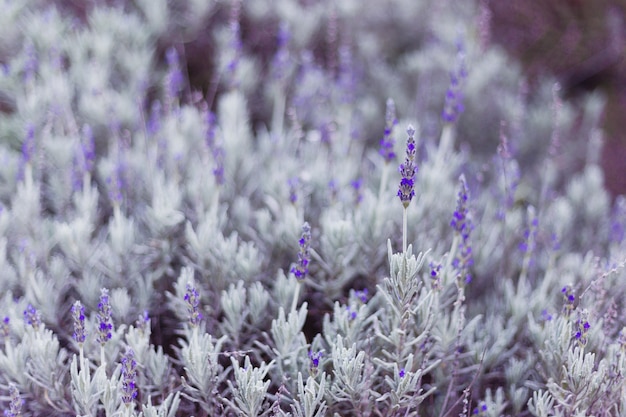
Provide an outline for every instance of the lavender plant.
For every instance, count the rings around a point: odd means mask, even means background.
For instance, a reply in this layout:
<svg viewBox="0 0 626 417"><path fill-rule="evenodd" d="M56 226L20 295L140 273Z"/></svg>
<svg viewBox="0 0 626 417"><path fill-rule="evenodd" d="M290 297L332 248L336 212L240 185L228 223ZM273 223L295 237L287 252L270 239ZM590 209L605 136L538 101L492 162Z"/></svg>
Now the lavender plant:
<svg viewBox="0 0 626 417"><path fill-rule="evenodd" d="M3 0L0 16L0 341L0 406L9 416L287 416L622 415L624 408L624 269L626 265L624 198L611 199L604 189L598 154L602 98L592 94L570 104L553 80L541 78L529 85L515 63L484 41L481 6L472 0L447 8L428 0L393 0L384 11L376 1L186 2L144 1L78 5L27 0ZM407 126L407 142L396 140L398 126Z"/></svg>

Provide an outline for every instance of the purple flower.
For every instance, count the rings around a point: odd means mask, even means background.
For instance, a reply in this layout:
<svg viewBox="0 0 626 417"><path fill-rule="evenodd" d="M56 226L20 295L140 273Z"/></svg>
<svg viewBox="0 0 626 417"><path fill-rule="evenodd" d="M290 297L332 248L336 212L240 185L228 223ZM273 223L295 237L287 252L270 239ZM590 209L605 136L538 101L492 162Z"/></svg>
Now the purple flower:
<svg viewBox="0 0 626 417"><path fill-rule="evenodd" d="M457 44L457 57L456 68L450 75L450 84L446 93L445 98L444 108L442 112L442 118L444 122L451 123L455 122L464 109L463 102L462 85L467 76L467 71L465 65L465 52L463 43L460 40Z"/></svg>
<svg viewBox="0 0 626 417"><path fill-rule="evenodd" d="M398 374L399 378L404 378L406 374L405 369L406 368L402 368L400 369Z"/></svg>
<svg viewBox="0 0 626 417"><path fill-rule="evenodd" d="M122 377L121 398L123 403L128 407L137 396L137 388L136 384L137 370L136 372L137 364L134 358L134 353L132 349L128 349L126 353L121 359L122 371Z"/></svg>
<svg viewBox="0 0 626 417"><path fill-rule="evenodd" d="M385 129L383 137L380 141L380 146L379 153L384 159L386 163L388 163L395 159L396 155L394 151L394 147L395 141L392 135L394 126L397 125L395 103L390 97L386 103Z"/></svg>
<svg viewBox="0 0 626 417"><path fill-rule="evenodd" d="M355 290L355 295L357 299L361 301L363 304L367 303L368 299L368 290L369 289L365 288L364 289L356 291Z"/></svg>
<svg viewBox="0 0 626 417"><path fill-rule="evenodd" d="M39 312L29 303L26 309L23 314L24 316L25 323L30 326L37 330L42 323L41 316Z"/></svg>
<svg viewBox="0 0 626 417"><path fill-rule="evenodd" d="M310 374L314 376L319 372L320 360L324 354L320 351L314 352L310 350L308 353L309 361L310 359L309 370Z"/></svg>
<svg viewBox="0 0 626 417"><path fill-rule="evenodd" d="M464 175L461 175L459 179L459 191L457 195L457 205L450 224L453 229L460 239L456 254L451 264L460 271L465 278L465 282L468 283L472 280L468 269L473 265L472 249L470 241L470 234L473 229L473 225L469 214L468 205L469 193Z"/></svg>
<svg viewBox="0 0 626 417"><path fill-rule="evenodd" d="M12 382L9 385L9 394L10 398L9 409L4 411L4 416L9 417L20 417L22 414L22 406L24 401L21 397L19 392L16 386Z"/></svg>
<svg viewBox="0 0 626 417"><path fill-rule="evenodd" d="M300 182L298 177L288 178L287 182L289 189L289 201L294 205L297 201L297 189L299 185L299 181Z"/></svg>
<svg viewBox="0 0 626 417"><path fill-rule="evenodd" d="M355 204L357 205L362 202L363 198L362 187L363 182L362 178L358 178L356 179L351 181L350 184L354 190L355 198Z"/></svg>
<svg viewBox="0 0 626 417"><path fill-rule="evenodd" d="M82 344L85 342L86 335L85 330L85 311L84 307L80 301L76 301L72 306L71 309L74 325L74 329L73 338L77 343Z"/></svg>
<svg viewBox="0 0 626 417"><path fill-rule="evenodd" d="M408 135L405 162L400 165L399 170L402 176L397 195L400 199L405 209L407 208L415 194L414 188L415 182L415 175L417 171L415 164L416 147L414 138L415 130L411 124L407 128L407 133Z"/></svg>
<svg viewBox="0 0 626 417"><path fill-rule="evenodd" d="M357 79L355 72L355 67L353 63L353 57L351 49L348 45L341 45L339 48L339 61L338 88L341 93L341 102L347 104L353 103L356 89Z"/></svg>
<svg viewBox="0 0 626 417"><path fill-rule="evenodd" d="M189 283L186 286L186 294L185 292L184 300L187 305L188 319L190 324L194 327L199 325L203 317L202 313L200 311L200 298L197 289Z"/></svg>
<svg viewBox="0 0 626 417"><path fill-rule="evenodd" d="M576 322L575 321L574 339L582 346L586 345L588 340L588 333L591 326L588 320L588 310L578 311L578 316Z"/></svg>
<svg viewBox="0 0 626 417"><path fill-rule="evenodd" d="M289 59L289 48L288 48L291 35L287 22L281 22L277 36L277 51L274 56L272 64L273 70L273 78L277 80L282 80L286 75L288 69Z"/></svg>
<svg viewBox="0 0 626 417"><path fill-rule="evenodd" d="M563 312L565 316L569 316L571 312L575 309L575 303L576 299L573 288L572 289L571 285L567 285L562 288L561 292L563 296Z"/></svg>
<svg viewBox="0 0 626 417"><path fill-rule="evenodd" d="M150 317L147 310L145 310L139 317L134 326L145 334L150 328Z"/></svg>
<svg viewBox="0 0 626 417"><path fill-rule="evenodd" d="M109 292L107 288L102 288L101 291L100 300L98 304L98 331L97 342L103 345L112 338L113 325L111 313L112 311L109 299Z"/></svg>
<svg viewBox="0 0 626 417"><path fill-rule="evenodd" d="M7 316L5 316L0 324L0 336L1 334L4 339L6 339L9 337L10 333L10 326L9 328L10 318Z"/></svg>
<svg viewBox="0 0 626 417"><path fill-rule="evenodd" d="M310 251L311 229L307 221L302 225L302 234L299 240L299 245L300 249L298 255L298 260L296 264L291 268L291 274L292 272L298 281L304 280L309 270L308 268L310 261Z"/></svg>

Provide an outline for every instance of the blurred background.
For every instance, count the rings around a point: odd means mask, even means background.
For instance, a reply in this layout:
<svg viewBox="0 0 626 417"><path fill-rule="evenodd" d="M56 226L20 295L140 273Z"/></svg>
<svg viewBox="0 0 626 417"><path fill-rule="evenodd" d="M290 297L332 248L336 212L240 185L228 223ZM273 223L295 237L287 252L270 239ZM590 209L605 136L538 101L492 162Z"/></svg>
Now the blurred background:
<svg viewBox="0 0 626 417"><path fill-rule="evenodd" d="M527 0L507 1L487 0L483 4L490 16L490 40L502 47L510 54L519 59L530 82L546 75L555 76L561 83L566 100L573 102L583 94L593 91L602 93L606 100L601 125L604 131L604 145L601 158L605 174L606 187L613 195L626 193L626 62L625 58L626 32L625 20L626 0L596 0L592 1L578 0Z"/></svg>

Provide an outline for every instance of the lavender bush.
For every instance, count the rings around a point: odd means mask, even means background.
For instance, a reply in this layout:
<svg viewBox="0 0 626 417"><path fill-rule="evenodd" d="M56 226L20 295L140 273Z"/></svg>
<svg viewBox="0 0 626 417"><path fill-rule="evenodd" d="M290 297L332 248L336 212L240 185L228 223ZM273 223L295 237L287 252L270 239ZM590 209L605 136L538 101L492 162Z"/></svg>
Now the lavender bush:
<svg viewBox="0 0 626 417"><path fill-rule="evenodd" d="M626 413L626 314L624 309L626 252L626 200L607 196L599 166L601 96L589 95L574 106L561 101L558 85L549 78L529 87L514 62L490 44L483 5L472 2L393 1L383 8L377 1L187 1L144 0L72 6L33 0L0 0L0 156L0 400L6 416L448 416L452 415L615 416ZM193 50L204 44L201 70Z"/></svg>

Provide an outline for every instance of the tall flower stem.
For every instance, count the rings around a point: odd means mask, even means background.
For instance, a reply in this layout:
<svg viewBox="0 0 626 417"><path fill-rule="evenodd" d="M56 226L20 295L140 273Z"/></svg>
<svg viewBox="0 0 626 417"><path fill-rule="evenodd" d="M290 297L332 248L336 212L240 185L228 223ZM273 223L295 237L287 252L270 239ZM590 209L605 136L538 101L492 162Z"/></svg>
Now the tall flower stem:
<svg viewBox="0 0 626 417"><path fill-rule="evenodd" d="M403 206L403 234L402 232L403 238L403 253L406 253L407 249L407 231L408 227L407 225L408 221L407 208Z"/></svg>

